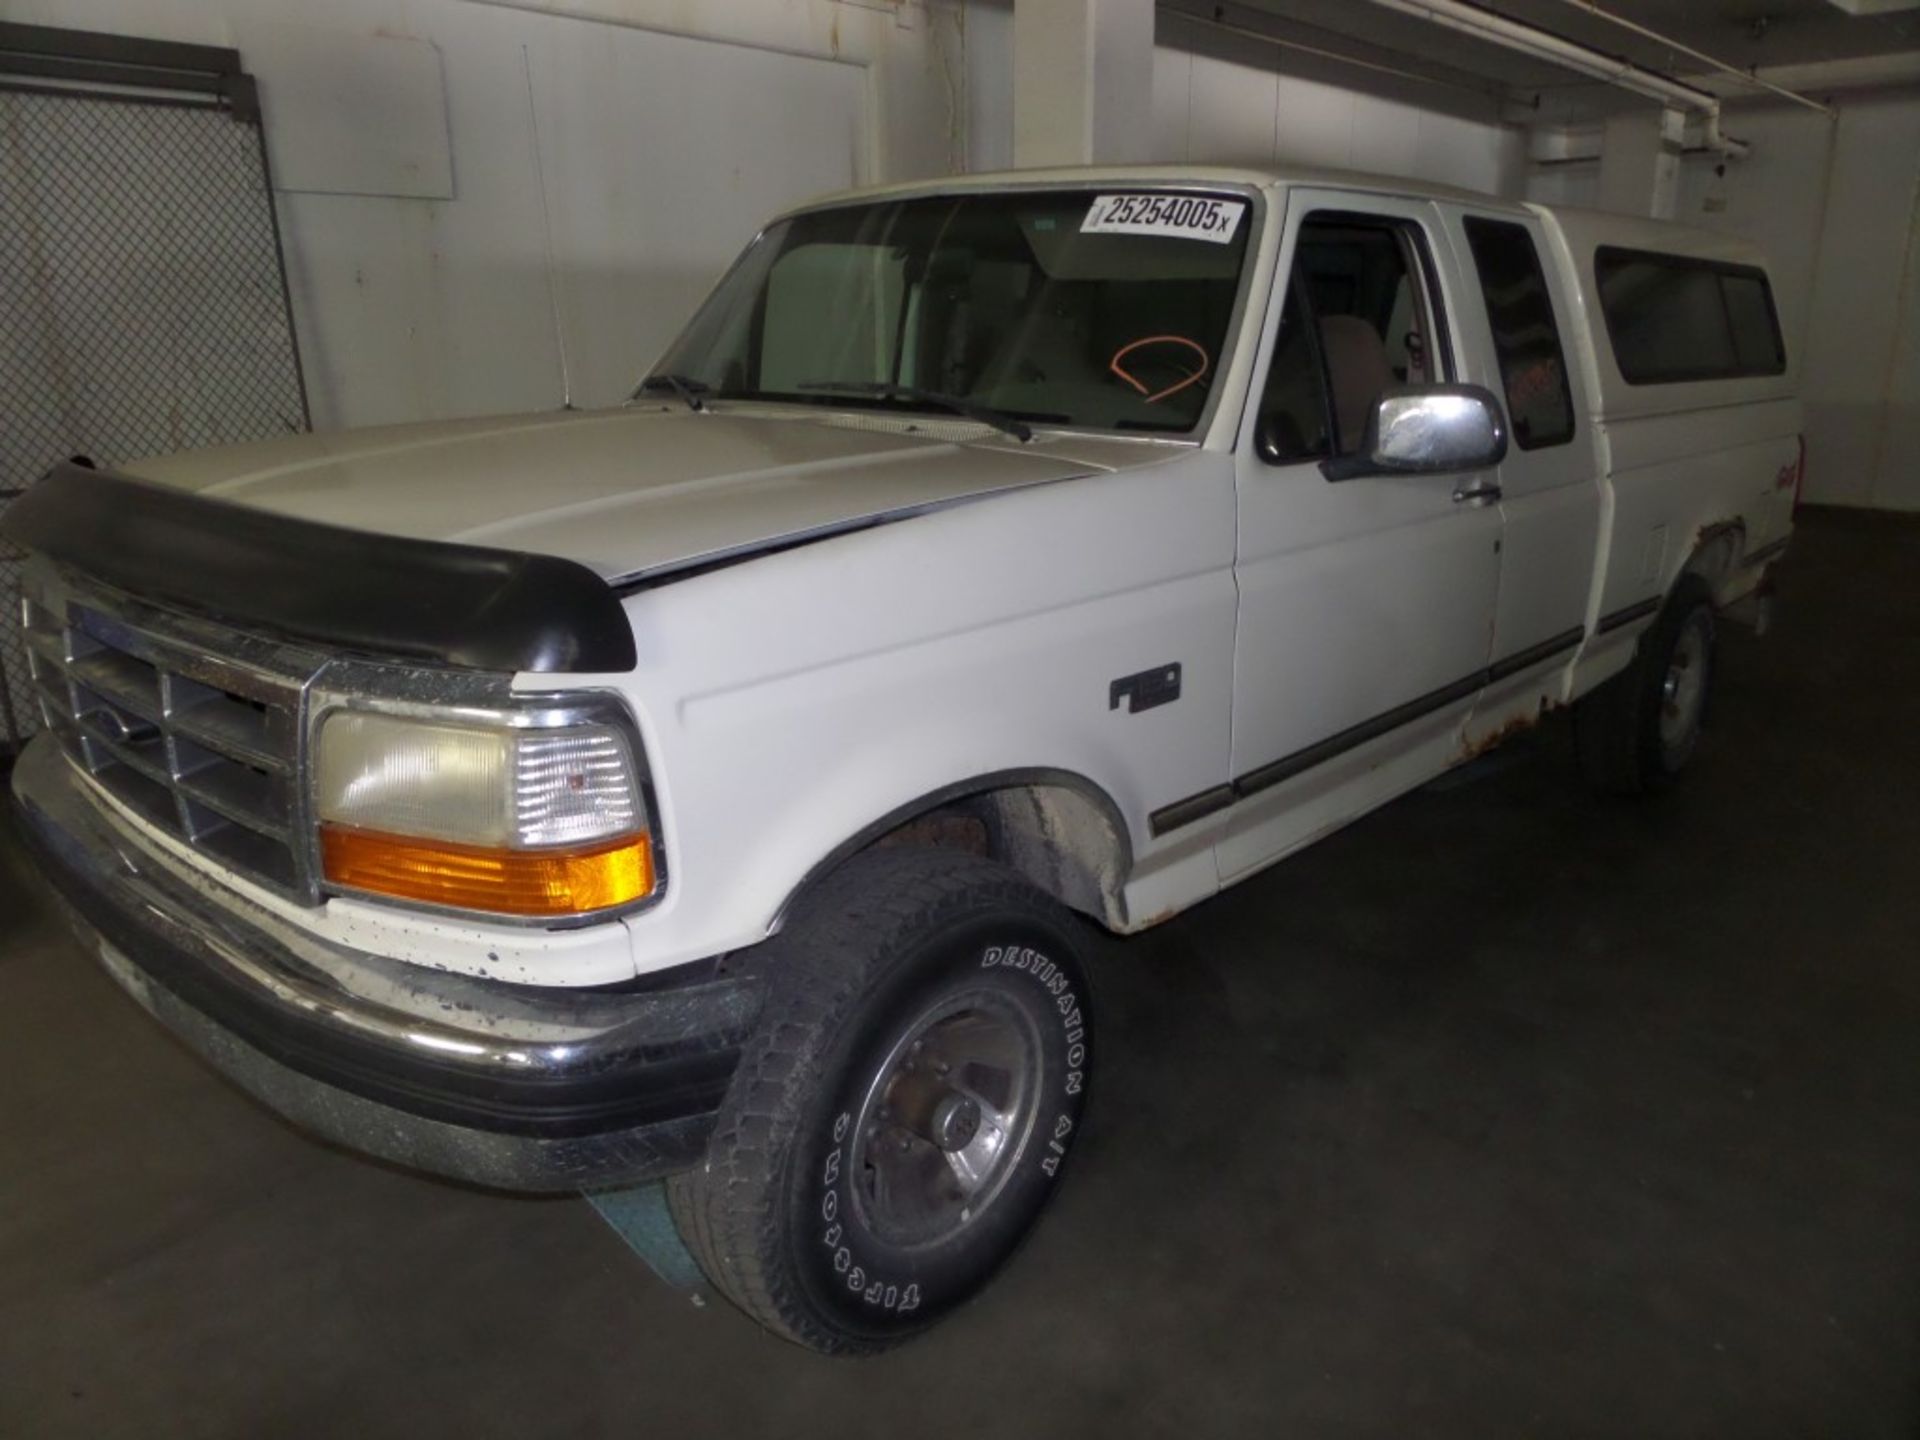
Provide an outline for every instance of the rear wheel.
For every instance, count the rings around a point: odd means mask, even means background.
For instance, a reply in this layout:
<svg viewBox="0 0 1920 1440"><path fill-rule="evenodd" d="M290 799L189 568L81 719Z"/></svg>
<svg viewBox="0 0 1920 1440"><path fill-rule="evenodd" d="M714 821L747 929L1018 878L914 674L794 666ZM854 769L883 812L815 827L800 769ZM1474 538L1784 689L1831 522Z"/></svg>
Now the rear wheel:
<svg viewBox="0 0 1920 1440"><path fill-rule="evenodd" d="M1664 789L1676 779L1696 752L1707 712L1715 663L1716 632L1711 590L1701 578L1690 575L1681 579L1653 626L1642 637L1634 660L1627 669L1581 701L1574 717L1581 764L1591 782L1603 792L1628 796Z"/></svg>
<svg viewBox="0 0 1920 1440"><path fill-rule="evenodd" d="M788 1339L826 1352L873 1351L910 1337L977 1292L1023 1239L1054 1187L1080 1124L1089 1073L1087 984L1070 916L1011 872L970 856L898 849L861 856L819 887L762 955L769 988L765 1010L733 1083L703 1167L668 1183L676 1223L714 1287L754 1318Z"/></svg>

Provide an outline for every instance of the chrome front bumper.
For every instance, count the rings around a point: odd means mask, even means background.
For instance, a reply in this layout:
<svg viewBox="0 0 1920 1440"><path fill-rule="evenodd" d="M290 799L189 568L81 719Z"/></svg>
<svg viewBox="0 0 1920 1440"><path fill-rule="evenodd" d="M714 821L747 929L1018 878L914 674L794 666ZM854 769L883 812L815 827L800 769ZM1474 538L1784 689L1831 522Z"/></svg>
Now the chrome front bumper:
<svg viewBox="0 0 1920 1440"><path fill-rule="evenodd" d="M411 1167L513 1191L562 1191L650 1179L697 1164L760 1001L756 983L703 966L631 991L523 987L442 973L325 943L154 846L98 796L46 736L21 754L11 780L30 847L81 938L123 988L198 1054L267 1106L331 1141Z"/></svg>

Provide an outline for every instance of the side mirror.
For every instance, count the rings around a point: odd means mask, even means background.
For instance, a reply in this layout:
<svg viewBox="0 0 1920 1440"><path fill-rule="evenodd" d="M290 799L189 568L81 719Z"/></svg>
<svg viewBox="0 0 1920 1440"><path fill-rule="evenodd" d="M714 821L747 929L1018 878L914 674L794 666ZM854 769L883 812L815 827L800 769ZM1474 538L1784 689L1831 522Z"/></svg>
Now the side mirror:
<svg viewBox="0 0 1920 1440"><path fill-rule="evenodd" d="M1410 475L1443 474L1489 468L1500 463L1508 449L1508 426L1499 400L1486 388L1466 383L1390 387L1380 395L1370 415L1360 452L1322 462L1325 478L1337 481L1373 475Z"/></svg>

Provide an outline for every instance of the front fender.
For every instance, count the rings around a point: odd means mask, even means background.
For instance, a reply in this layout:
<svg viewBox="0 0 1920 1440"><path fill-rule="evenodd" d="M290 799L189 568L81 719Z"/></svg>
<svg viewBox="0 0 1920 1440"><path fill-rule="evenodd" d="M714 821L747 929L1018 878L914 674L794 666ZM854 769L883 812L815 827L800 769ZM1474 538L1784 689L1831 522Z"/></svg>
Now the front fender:
<svg viewBox="0 0 1920 1440"><path fill-rule="evenodd" d="M1155 807L1223 780L1228 760L1234 610L1232 473L1227 458L1186 449L1169 463L1012 494L774 555L636 596L630 603L641 661L631 688L650 753L674 880L662 903L629 922L641 971L755 943L766 936L806 878L927 798L977 786L982 777L1037 771L1075 775L1110 808L1137 854L1152 848L1145 818ZM1183 666L1181 699L1137 713L1109 704L1113 679L1177 661Z"/></svg>

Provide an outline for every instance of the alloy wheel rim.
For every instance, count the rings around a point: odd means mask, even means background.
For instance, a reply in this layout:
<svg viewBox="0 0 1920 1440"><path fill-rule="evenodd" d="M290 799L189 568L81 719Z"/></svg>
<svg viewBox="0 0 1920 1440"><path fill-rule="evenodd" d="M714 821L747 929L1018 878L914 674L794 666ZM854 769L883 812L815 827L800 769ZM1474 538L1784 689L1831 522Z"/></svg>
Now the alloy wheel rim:
<svg viewBox="0 0 1920 1440"><path fill-rule="evenodd" d="M850 1172L854 1217L876 1241L901 1250L936 1246L974 1226L1001 1196L1032 1131L1040 1091L1040 1042L1035 1022L1010 998L988 990L944 997L903 1029L866 1081L854 1120Z"/></svg>
<svg viewBox="0 0 1920 1440"><path fill-rule="evenodd" d="M1659 731L1662 747L1669 756L1683 755L1691 745L1700 723L1706 689L1709 647L1705 619L1695 614L1680 631L1662 681Z"/></svg>

